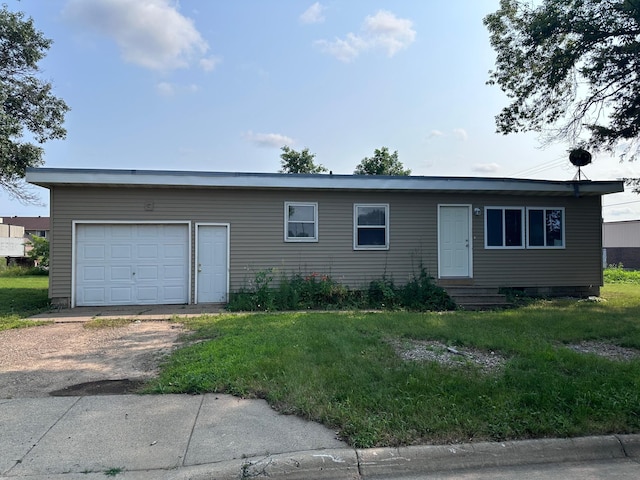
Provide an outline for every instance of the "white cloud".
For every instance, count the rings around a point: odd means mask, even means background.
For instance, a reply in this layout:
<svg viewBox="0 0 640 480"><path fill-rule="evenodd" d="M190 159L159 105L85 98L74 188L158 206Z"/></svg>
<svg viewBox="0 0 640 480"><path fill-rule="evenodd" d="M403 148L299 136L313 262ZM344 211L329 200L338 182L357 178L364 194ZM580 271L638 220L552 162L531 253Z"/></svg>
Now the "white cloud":
<svg viewBox="0 0 640 480"><path fill-rule="evenodd" d="M156 89L159 95L166 97L173 96L175 93L175 87L173 84L166 82L161 82L156 85Z"/></svg>
<svg viewBox="0 0 640 480"><path fill-rule="evenodd" d="M453 133L456 137L464 142L468 140L468 134L465 130L461 128L453 129Z"/></svg>
<svg viewBox="0 0 640 480"><path fill-rule="evenodd" d="M316 23L320 23L324 22L325 18L323 14L325 7L317 1L309 7L299 18L302 23L309 24Z"/></svg>
<svg viewBox="0 0 640 480"><path fill-rule="evenodd" d="M210 57L208 58L204 58L200 59L199 64L201 68L205 71L213 71L217 65L221 63L222 59L219 57Z"/></svg>
<svg viewBox="0 0 640 480"><path fill-rule="evenodd" d="M183 85L179 85L167 82L161 82L156 85L156 90L159 95L165 97L171 97L181 93L196 93L200 91L200 87L195 84Z"/></svg>
<svg viewBox="0 0 640 480"><path fill-rule="evenodd" d="M498 172L501 168L499 164L495 163L487 163L483 164L476 164L472 167L472 171L482 173L494 173Z"/></svg>
<svg viewBox="0 0 640 480"><path fill-rule="evenodd" d="M269 133L254 133L250 131L242 135L246 140L260 147L275 147L279 148L285 145L291 145L295 142L293 139L287 136L281 134Z"/></svg>
<svg viewBox="0 0 640 480"><path fill-rule="evenodd" d="M439 130L432 130L429 134L427 138L442 137L446 135L441 131Z"/></svg>
<svg viewBox="0 0 640 480"><path fill-rule="evenodd" d="M355 59L363 52L368 50L383 51L390 57L394 56L397 52L407 47L415 41L416 33L411 20L399 18L392 13L381 9L375 15L366 17L359 34L349 33L343 38L337 38L333 41L325 40L319 40L314 43L316 47L346 63Z"/></svg>
<svg viewBox="0 0 640 480"><path fill-rule="evenodd" d="M192 20L179 13L176 4L169 0L69 0L64 10L65 17L74 22L112 38L117 44L125 61L154 70L168 70L188 67L194 59L204 55L209 47L194 25Z"/></svg>

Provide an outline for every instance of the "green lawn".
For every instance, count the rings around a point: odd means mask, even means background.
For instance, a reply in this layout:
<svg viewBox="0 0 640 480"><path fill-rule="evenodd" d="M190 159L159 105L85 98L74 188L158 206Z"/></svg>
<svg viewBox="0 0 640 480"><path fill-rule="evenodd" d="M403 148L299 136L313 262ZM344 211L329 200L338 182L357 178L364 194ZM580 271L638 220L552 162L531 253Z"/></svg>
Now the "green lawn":
<svg viewBox="0 0 640 480"><path fill-rule="evenodd" d="M300 313L205 316L190 322L195 342L175 352L163 368L159 379L149 386L156 393L181 392L225 392L240 396L264 398L279 411L318 421L340 432L341 437L356 447L416 444L640 432L640 359L616 361L571 350L567 345L592 340L640 350L640 285L613 284L603 288L604 303L569 300L539 301L522 308L502 311L431 313ZM429 361L403 361L390 344L390 340L409 345L418 340L435 340L463 351L473 348L504 359L502 368L489 372L467 361L451 366Z"/></svg>
<svg viewBox="0 0 640 480"><path fill-rule="evenodd" d="M33 321L28 321L23 319L40 312L46 310L49 304L47 291L48 287L48 277L43 275L36 275L34 276L0 276L0 330L30 326L41 324L42 322L37 323Z"/></svg>

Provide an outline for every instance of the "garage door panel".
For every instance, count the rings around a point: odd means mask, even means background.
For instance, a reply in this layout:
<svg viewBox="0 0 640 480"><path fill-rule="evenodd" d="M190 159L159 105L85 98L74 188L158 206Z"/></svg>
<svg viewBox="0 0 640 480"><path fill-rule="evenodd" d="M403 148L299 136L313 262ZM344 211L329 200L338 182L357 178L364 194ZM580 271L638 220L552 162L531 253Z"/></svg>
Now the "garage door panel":
<svg viewBox="0 0 640 480"><path fill-rule="evenodd" d="M129 244L117 244L111 246L110 251L110 258L114 260L130 260L133 258L132 253L132 246Z"/></svg>
<svg viewBox="0 0 640 480"><path fill-rule="evenodd" d="M88 244L79 249L79 259L85 259L104 260L106 256L105 253L105 245L98 245Z"/></svg>
<svg viewBox="0 0 640 480"><path fill-rule="evenodd" d="M157 259L158 257L159 248L157 244L154 245L150 244L144 244L137 246L137 258L140 259L150 258L153 259Z"/></svg>
<svg viewBox="0 0 640 480"><path fill-rule="evenodd" d="M106 280L105 269L104 267L99 267L86 267L82 268L80 272L79 279L86 282L89 281L96 281L103 282Z"/></svg>
<svg viewBox="0 0 640 480"><path fill-rule="evenodd" d="M135 225L111 225L108 227L103 227L105 230L105 236L107 235L114 239L130 239L134 237L134 233Z"/></svg>
<svg viewBox="0 0 640 480"><path fill-rule="evenodd" d="M189 294L188 287L189 269L188 226L184 224L128 224L124 225L112 224L79 224L76 228L76 305L111 305L188 303Z"/></svg>
<svg viewBox="0 0 640 480"><path fill-rule="evenodd" d="M158 265L139 265L137 269L137 280L142 281L156 281L160 280L158 269L159 271Z"/></svg>
<svg viewBox="0 0 640 480"><path fill-rule="evenodd" d="M113 266L109 268L110 273L109 278L110 281L121 281L132 282L132 265L127 265L125 266Z"/></svg>
<svg viewBox="0 0 640 480"><path fill-rule="evenodd" d="M83 289L83 302L103 304L106 300L106 292L104 287L87 287Z"/></svg>
<svg viewBox="0 0 640 480"><path fill-rule="evenodd" d="M185 288L181 286L165 286L164 291L164 297L173 301L179 301L179 299L183 298L187 293Z"/></svg>
<svg viewBox="0 0 640 480"><path fill-rule="evenodd" d="M113 287L109 289L110 293L109 303L116 304L125 304L129 303L133 301L133 297L131 288L123 286L121 287Z"/></svg>
<svg viewBox="0 0 640 480"><path fill-rule="evenodd" d="M155 286L138 286L136 290L137 292L137 299L142 303L150 303L155 304L160 302L159 288Z"/></svg>

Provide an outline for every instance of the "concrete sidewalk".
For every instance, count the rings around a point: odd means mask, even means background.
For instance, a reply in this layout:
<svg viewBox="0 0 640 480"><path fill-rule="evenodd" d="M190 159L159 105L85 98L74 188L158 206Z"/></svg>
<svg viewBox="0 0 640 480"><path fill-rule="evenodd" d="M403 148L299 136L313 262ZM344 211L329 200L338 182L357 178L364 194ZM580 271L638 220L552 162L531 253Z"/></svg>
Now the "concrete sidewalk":
<svg viewBox="0 0 640 480"><path fill-rule="evenodd" d="M613 436L437 446L420 446L401 448L353 449L337 439L335 433L320 425L296 417L278 414L262 400L245 400L227 395L207 394L203 395L136 395L0 399L0 479L103 480L108 472L124 480L280 478L285 479L388 479L408 477L415 479L442 478L517 478L522 476L523 468L575 470L578 476L559 476L554 472L554 478L603 478L640 479L640 435ZM604 465L603 476L592 476L596 465Z"/></svg>

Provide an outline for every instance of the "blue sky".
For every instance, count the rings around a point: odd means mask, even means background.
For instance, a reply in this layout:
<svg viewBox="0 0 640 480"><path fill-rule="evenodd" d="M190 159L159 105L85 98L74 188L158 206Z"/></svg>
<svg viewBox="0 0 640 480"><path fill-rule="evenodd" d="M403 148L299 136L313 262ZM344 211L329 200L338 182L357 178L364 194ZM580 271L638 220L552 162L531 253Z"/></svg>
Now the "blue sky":
<svg viewBox="0 0 640 480"><path fill-rule="evenodd" d="M24 11L54 44L41 64L43 77L54 84L55 92L72 108L66 118L67 140L45 143L46 167L262 172L279 171L281 147L285 144L298 151L308 147L319 163L336 173L351 174L358 163L383 145L398 153L399 158L414 175L459 176L486 176L570 180L576 171L567 161L569 145L556 145L541 150L536 134L496 135L494 117L507 102L500 89L485 84L495 59L482 18L498 8L498 0L386 0L244 0L240 1L168 0L8 0L9 9ZM583 172L593 181L638 176L638 165L599 155ZM606 221L640 219L640 196L630 193L606 196L603 214ZM48 191L34 187L42 196L44 207L25 206L0 191L0 215L48 215Z"/></svg>

